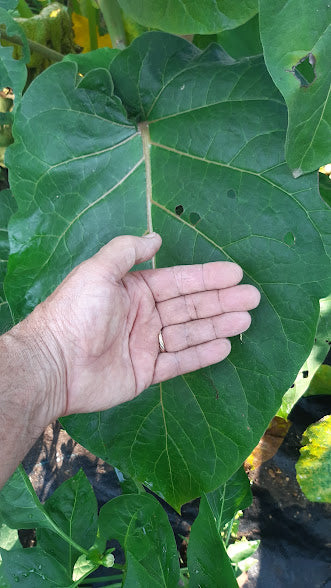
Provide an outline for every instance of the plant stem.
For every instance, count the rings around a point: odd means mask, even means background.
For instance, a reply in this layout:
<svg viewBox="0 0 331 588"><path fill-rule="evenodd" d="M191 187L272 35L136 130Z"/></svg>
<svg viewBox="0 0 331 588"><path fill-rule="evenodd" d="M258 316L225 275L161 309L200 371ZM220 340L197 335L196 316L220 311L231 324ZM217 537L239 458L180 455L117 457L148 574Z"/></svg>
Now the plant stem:
<svg viewBox="0 0 331 588"><path fill-rule="evenodd" d="M98 47L97 31L96 10L92 4L91 0L89 0L87 4L87 11L89 27L90 46L90 50L96 50Z"/></svg>
<svg viewBox="0 0 331 588"><path fill-rule="evenodd" d="M230 540L231 536L232 529L235 518L234 516L228 524L227 534L225 542L225 547L227 548L228 545Z"/></svg>
<svg viewBox="0 0 331 588"><path fill-rule="evenodd" d="M34 15L30 8L26 2L25 0L19 0L18 2L17 9L19 13L19 15L23 18L30 18Z"/></svg>
<svg viewBox="0 0 331 588"><path fill-rule="evenodd" d="M99 6L104 18L106 26L112 42L112 45L114 48L123 49L126 47L126 37L123 23L121 10L117 0L99 0Z"/></svg>
<svg viewBox="0 0 331 588"><path fill-rule="evenodd" d="M90 46L90 50L96 50L98 47L97 29L96 10L91 0L81 0L81 11L82 15L88 19L89 32Z"/></svg>
<svg viewBox="0 0 331 588"><path fill-rule="evenodd" d="M63 60L64 55L37 42L27 39L27 42L31 51L34 51L42 55L49 60L55 62L59 62ZM23 41L17 36L9 36L6 32L1 29L0 32L0 37L13 44L16 44L20 46L24 46Z"/></svg>

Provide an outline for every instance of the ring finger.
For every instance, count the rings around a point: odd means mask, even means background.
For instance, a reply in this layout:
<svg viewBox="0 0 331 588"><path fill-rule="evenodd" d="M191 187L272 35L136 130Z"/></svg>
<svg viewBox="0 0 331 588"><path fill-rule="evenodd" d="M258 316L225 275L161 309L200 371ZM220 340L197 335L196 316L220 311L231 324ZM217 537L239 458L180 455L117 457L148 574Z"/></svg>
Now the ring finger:
<svg viewBox="0 0 331 588"><path fill-rule="evenodd" d="M250 326L251 318L249 312L230 312L220 315L165 327L161 330L166 352L175 352L213 340L234 336L239 334L246 330Z"/></svg>

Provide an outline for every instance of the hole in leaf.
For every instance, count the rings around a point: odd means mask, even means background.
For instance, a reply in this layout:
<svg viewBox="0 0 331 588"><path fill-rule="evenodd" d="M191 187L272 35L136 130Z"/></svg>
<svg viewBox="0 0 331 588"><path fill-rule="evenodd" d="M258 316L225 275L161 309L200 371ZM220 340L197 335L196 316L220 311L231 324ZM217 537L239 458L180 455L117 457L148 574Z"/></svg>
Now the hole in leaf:
<svg viewBox="0 0 331 588"><path fill-rule="evenodd" d="M300 82L301 87L308 87L313 83L316 78L315 69L316 60L313 54L309 52L309 54L300 60L297 65L292 68L292 72L293 72L295 76Z"/></svg>
<svg viewBox="0 0 331 588"><path fill-rule="evenodd" d="M198 213L194 212L190 213L190 222L192 225L196 225L199 221L201 217L200 216Z"/></svg>
<svg viewBox="0 0 331 588"><path fill-rule="evenodd" d="M182 205L178 205L175 207L175 211L178 216L179 216L183 213L184 209Z"/></svg>
<svg viewBox="0 0 331 588"><path fill-rule="evenodd" d="M289 387L291 388L294 388L295 384L293 384Z"/></svg>
<svg viewBox="0 0 331 588"><path fill-rule="evenodd" d="M289 233L286 233L283 239L284 242L287 246L292 247L295 245L296 238L292 232L287 232Z"/></svg>
<svg viewBox="0 0 331 588"><path fill-rule="evenodd" d="M227 196L232 199L236 198L236 193L233 189L230 189L229 191L228 189Z"/></svg>
<svg viewBox="0 0 331 588"><path fill-rule="evenodd" d="M303 372L302 370L302 374L303 378L308 378L308 374L309 374L308 370L304 370Z"/></svg>

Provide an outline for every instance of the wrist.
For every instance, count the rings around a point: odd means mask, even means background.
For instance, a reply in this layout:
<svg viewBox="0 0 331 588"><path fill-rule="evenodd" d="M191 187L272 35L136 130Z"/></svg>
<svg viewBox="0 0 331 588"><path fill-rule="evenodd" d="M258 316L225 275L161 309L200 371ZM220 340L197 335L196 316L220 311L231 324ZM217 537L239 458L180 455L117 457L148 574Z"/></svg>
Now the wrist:
<svg viewBox="0 0 331 588"><path fill-rule="evenodd" d="M25 413L25 417L30 423L42 429L64 413L66 400L65 383L65 371L60 349L48 326L44 316L43 306L39 305L29 316L1 337L3 349L7 355L14 371L16 387L16 398Z"/></svg>

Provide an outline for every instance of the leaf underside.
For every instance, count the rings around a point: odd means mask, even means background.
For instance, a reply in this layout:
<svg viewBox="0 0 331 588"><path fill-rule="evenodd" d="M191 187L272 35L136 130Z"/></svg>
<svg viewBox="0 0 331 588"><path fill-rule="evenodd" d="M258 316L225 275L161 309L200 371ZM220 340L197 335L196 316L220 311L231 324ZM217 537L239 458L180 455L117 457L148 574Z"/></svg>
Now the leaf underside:
<svg viewBox="0 0 331 588"><path fill-rule="evenodd" d="M209 34L218 32L222 30L232 29L244 23L258 12L258 0L224 0L207 0L203 2L187 0L119 0L120 7L138 23L151 28L155 28L172 33L181 34Z"/></svg>
<svg viewBox="0 0 331 588"><path fill-rule="evenodd" d="M275 83L284 96L289 112L289 121L286 145L286 159L295 176L310 172L329 162L331 146L331 115L329 49L331 40L330 5L323 0L316 0L312 3L308 0L260 0L260 31L266 64Z"/></svg>
<svg viewBox="0 0 331 588"><path fill-rule="evenodd" d="M263 296L259 308L252 313L252 325L242 338L233 337L231 356L218 365L149 388L135 400L105 412L67 417L61 420L69 433L88 449L118 467L125 474L155 490L177 509L185 502L221 485L236 471L257 442L281 403L282 394L289 388L311 348L319 312L318 298L328 295L329 258L327 254L329 222L327 207L319 195L316 173L294 180L284 160L284 144L287 124L286 109L259 56L235 62L214 44L203 53L183 39L162 33L146 33L113 59L109 70L92 69L82 78L77 76L77 65L69 62L54 65L36 79L25 94L14 127L15 144L7 150L10 181L20 209L10 222L11 253L5 289L14 317L19 321L50 293L73 267L96 252L99 247L118 234L141 234L152 228L162 235L163 245L156 259L156 267L224 260L237 261L245 271L244 282L256 285Z"/></svg>

